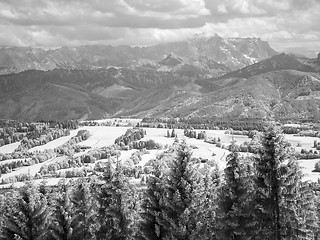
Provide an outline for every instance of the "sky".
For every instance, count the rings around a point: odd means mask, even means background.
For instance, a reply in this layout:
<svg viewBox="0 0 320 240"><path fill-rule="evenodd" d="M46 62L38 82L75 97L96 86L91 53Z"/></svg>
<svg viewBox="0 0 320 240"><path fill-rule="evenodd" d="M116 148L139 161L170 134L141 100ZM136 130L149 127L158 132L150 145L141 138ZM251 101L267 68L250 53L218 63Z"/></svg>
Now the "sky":
<svg viewBox="0 0 320 240"><path fill-rule="evenodd" d="M195 34L202 34L209 37L215 33L225 38L240 37L257 37L268 42L276 50L280 52L293 52L300 53L310 56L315 56L320 50L320 0L0 0L0 46L26 46L39 47L47 49L63 46L74 46L92 44L145 46L164 42L184 40L191 37Z"/></svg>

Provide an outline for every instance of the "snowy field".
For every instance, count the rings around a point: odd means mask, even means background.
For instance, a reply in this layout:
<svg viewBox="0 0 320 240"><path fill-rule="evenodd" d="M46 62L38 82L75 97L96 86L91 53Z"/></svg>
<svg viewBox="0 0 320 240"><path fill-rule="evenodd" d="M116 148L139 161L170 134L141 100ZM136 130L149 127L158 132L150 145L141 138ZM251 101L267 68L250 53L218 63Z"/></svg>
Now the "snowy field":
<svg viewBox="0 0 320 240"><path fill-rule="evenodd" d="M34 177L40 170L42 166L50 163L54 162L57 158L54 157L44 162L36 164L30 166L26 166L19 168L18 168L11 172L6 174L2 174L1 178L0 176L0 181L2 181L2 179L10 178L11 177L22 174L30 174L30 176ZM3 184L5 185L0 185L0 187L6 187L12 184ZM14 161L16 160L11 160Z"/></svg>
<svg viewBox="0 0 320 240"><path fill-rule="evenodd" d="M78 144L80 145L89 146L92 148L98 148L114 144L114 140L125 133L128 127L87 126L72 131L70 136L60 138L41 146L30 149L29 151L52 149L61 145L68 141L71 137L76 135L79 130L84 129L88 130L91 134L91 138ZM195 147L192 151L192 156L197 158L210 159L214 159L222 171L226 165L226 156L228 155L229 151L225 149L219 148L212 144L207 143L202 140L198 140L193 138L185 138L182 129L176 129L175 132L177 133L179 140L184 139L189 144ZM222 145L229 145L232 140L236 141L237 144L241 144L246 141L248 142L251 140L246 136L225 134L223 130L206 130L207 136L211 138L220 138ZM169 138L165 137L168 129L156 128L144 128L148 134L142 139L145 140L152 139L157 143L161 144L163 147L171 145L174 141L174 138ZM290 135L286 135L285 137L298 152L301 148L312 149L314 140L320 140L319 138L311 137L302 137ZM305 180L317 181L320 176L320 174L312 172L313 169L316 162L320 161L320 159L316 159L312 160L299 160L300 165L305 176L304 177ZM59 160L59 158L53 158L43 163L21 168L7 174L3 174L2 178L5 178L23 173L29 173L33 176L39 171L42 166ZM142 160L139 164L140 166L144 166L146 162L157 157L157 155L163 152L165 150L149 150L149 154L142 155ZM132 154L138 150L130 150L128 151L121 151L120 161L124 161L130 158ZM19 143L14 143L0 148L0 153L13 151L17 147ZM86 152L77 153L77 156L84 154L89 150L84 151ZM58 180L56 179L47 181L55 182ZM196 129L197 133L201 131ZM298 143L301 147L297 147ZM168 130L171 134L171 129ZM102 159L101 161L106 161Z"/></svg>
<svg viewBox="0 0 320 240"><path fill-rule="evenodd" d="M0 147L0 153L2 154L11 153L20 145L20 141L18 142L17 142L5 145Z"/></svg>
<svg viewBox="0 0 320 240"><path fill-rule="evenodd" d="M320 173L314 172L312 172L314 169L315 164L319 161L320 161L320 159L310 159L306 160L300 160L298 161L304 175L304 180L308 181L317 182L320 177Z"/></svg>
<svg viewBox="0 0 320 240"><path fill-rule="evenodd" d="M84 129L88 130L91 134L90 138L78 144L80 145L89 146L93 148L98 148L111 145L114 144L115 139L120 136L124 134L128 128L129 127L118 127L98 126L88 126L78 129Z"/></svg>
<svg viewBox="0 0 320 240"><path fill-rule="evenodd" d="M70 131L70 135L62 137L59 138L49 142L47 144L39 146L34 147L28 150L28 152L41 151L48 149L53 149L57 147L62 145L72 138L73 136L77 136L76 135L81 128L79 129Z"/></svg>

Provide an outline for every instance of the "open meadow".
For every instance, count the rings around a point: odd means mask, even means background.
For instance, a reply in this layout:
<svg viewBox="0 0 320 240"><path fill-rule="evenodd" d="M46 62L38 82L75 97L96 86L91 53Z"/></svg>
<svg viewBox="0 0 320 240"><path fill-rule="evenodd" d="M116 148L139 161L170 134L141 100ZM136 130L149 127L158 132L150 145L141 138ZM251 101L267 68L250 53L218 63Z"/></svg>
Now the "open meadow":
<svg viewBox="0 0 320 240"><path fill-rule="evenodd" d="M215 161L222 171L226 165L226 156L231 152L226 148L233 141L237 144L242 144L245 142L250 142L251 139L244 135L238 135L226 134L224 130L206 130L207 138L219 138L222 147L218 147L214 144L211 144L199 139L185 137L183 129L175 129L175 133L180 141L185 140L187 144L192 147L192 156L196 158L211 160ZM85 126L76 130L72 130L69 136L64 136L49 142L47 144L31 148L28 152L42 151L48 149L53 149L62 145L76 135L79 130L85 130L89 131L91 135L88 139L77 144L80 146L90 147L86 150L74 154L74 157L80 157L89 151L112 145L116 138L124 134L131 127L97 126ZM168 129L162 128L144 128L147 134L143 138L144 141L153 140L161 146L161 149L152 150L148 150L146 154L142 154L139 162L137 165L143 167L149 160L154 159L174 143L175 138L170 138L166 137ZM0 180L10 177L16 176L20 174L28 174L32 177L36 176L42 167L60 161L62 157L54 157L46 161L29 166L25 166L15 169L11 172L6 174L2 174ZM286 140L290 142L292 147L299 151L303 148L308 150L312 149L314 140L319 140L315 137L305 137L290 135L285 135ZM313 159L305 160L303 159L298 161L303 171L305 180L317 181L320 176L320 174L313 171L315 165L320 159ZM119 158L123 163L130 158L137 150L134 149L130 150L121 150ZM8 153L13 152L15 148L19 146L19 142L0 147L0 153ZM78 168L94 169L95 163L88 163ZM49 184L57 184L57 178L52 179L46 178ZM19 161L15 159L0 162L0 165L13 161ZM100 159L96 161L102 163L107 161L107 159ZM71 168L59 170L58 172L66 172ZM3 188L11 184L2 184ZM241 153L244 155L250 155L250 153ZM22 183L14 183L18 186ZM169 128L169 132L173 131ZM199 132L202 130L195 130Z"/></svg>

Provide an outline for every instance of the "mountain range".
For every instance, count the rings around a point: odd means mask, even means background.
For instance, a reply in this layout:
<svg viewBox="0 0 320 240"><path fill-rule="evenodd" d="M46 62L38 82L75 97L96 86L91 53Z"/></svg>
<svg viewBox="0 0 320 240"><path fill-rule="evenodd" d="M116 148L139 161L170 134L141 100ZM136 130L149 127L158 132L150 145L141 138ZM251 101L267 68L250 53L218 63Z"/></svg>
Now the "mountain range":
<svg viewBox="0 0 320 240"><path fill-rule="evenodd" d="M209 38L198 36L182 42L176 42L144 47L116 46L92 46L64 47L52 50L44 50L37 48L0 48L0 118L30 120L53 119L61 120L70 119L94 119L117 116L152 117L172 116L176 117L263 118L297 118L318 119L320 100L320 56L315 59L292 55L278 53L270 47L268 43L256 38L229 38L225 39L216 35Z"/></svg>
<svg viewBox="0 0 320 240"><path fill-rule="evenodd" d="M237 38L231 38L225 39L215 34L215 36L208 38L200 36L196 36L185 41L165 43L153 46L143 47L92 45L73 47L63 47L51 50L44 50L39 48L11 47L4 47L0 49L0 73L4 74L21 72L21 71L33 69L46 71L58 68L76 68L87 69L104 68L112 66L121 67L135 67L156 66L167 56L171 54L179 56L185 63L209 70L215 70L216 65L220 68L224 68L234 70L248 65L277 54L269 45L268 43L257 38L249 38L245 39Z"/></svg>

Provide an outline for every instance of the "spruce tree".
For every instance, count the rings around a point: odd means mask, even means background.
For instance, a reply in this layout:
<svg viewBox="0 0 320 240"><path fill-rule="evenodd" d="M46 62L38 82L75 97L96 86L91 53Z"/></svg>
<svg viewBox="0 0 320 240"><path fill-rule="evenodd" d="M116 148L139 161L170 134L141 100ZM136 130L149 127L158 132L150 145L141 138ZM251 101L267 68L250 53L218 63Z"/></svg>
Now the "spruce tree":
<svg viewBox="0 0 320 240"><path fill-rule="evenodd" d="M314 235L316 234L318 228L317 223L318 220L316 211L315 198L312 188L307 182L302 182L302 173L296 159L290 159L287 164L283 165L281 168L281 183L282 181L281 194L280 211L281 215L280 219L282 228L281 229L281 234L283 238L292 239L314 239Z"/></svg>
<svg viewBox="0 0 320 240"><path fill-rule="evenodd" d="M71 201L71 185L69 185L64 182L62 184L60 181L57 192L52 196L55 198L54 205L53 218L52 223L50 229L50 234L52 239L59 240L75 240L75 234L76 236L75 227L76 223L74 217L73 205Z"/></svg>
<svg viewBox="0 0 320 240"><path fill-rule="evenodd" d="M94 193L94 184L85 179L79 179L76 183L73 189L72 200L73 205L74 209L75 221L77 223L75 227L75 235L76 239L81 240L91 240L95 239L95 234L97 230L98 226L97 219L97 208L96 210L97 202L96 197Z"/></svg>
<svg viewBox="0 0 320 240"><path fill-rule="evenodd" d="M165 230L161 224L160 225L161 219L161 214L162 208L161 199L163 198L164 190L163 179L159 164L155 164L155 168L151 176L147 180L147 186L141 206L141 211L140 215L141 219L139 226L139 231L137 239L150 240L161 240L165 235Z"/></svg>
<svg viewBox="0 0 320 240"><path fill-rule="evenodd" d="M164 205L161 216L163 220L161 224L166 231L165 239L170 239L185 240L189 239L194 226L194 219L191 215L192 209L191 209L194 187L193 171L190 165L191 156L191 152L185 141L179 145L177 152L177 157L172 162L167 179L166 184L165 192L162 205Z"/></svg>
<svg viewBox="0 0 320 240"><path fill-rule="evenodd" d="M261 138L261 145L257 152L259 156L256 160L256 175L255 182L257 190L255 195L256 199L256 214L257 220L260 224L259 228L260 230L259 235L265 239L280 240L281 238L280 231L281 233L280 214L280 203L281 199L280 192L281 185L280 178L280 166L287 158L287 153L288 145L283 136L277 128L270 126L263 134Z"/></svg>
<svg viewBox="0 0 320 240"><path fill-rule="evenodd" d="M117 168L113 171L110 163L109 163L103 178L104 182L102 186L98 197L99 205L99 217L100 227L97 233L97 239L124 240L129 236L128 230L129 222L126 209L126 195L128 191L128 180L124 176L119 162L117 162Z"/></svg>
<svg viewBox="0 0 320 240"><path fill-rule="evenodd" d="M217 206L218 195L217 197L218 188L220 184L220 173L217 165L211 166L207 163L204 167L204 171L202 175L196 185L193 197L193 203L192 205L193 213L192 213L195 220L196 225L191 234L190 239L197 240L197 239L210 240L215 240L216 238L217 224L216 220Z"/></svg>
<svg viewBox="0 0 320 240"><path fill-rule="evenodd" d="M241 157L239 153L233 152L227 156L227 166L224 171L224 176L225 180L219 192L218 200L219 202L219 210L220 210L218 219L219 231L218 230L219 239L242 240L252 239L255 234L255 228L254 213L252 210L252 206L254 202L254 185L253 180L252 167L248 159Z"/></svg>
<svg viewBox="0 0 320 240"><path fill-rule="evenodd" d="M40 193L38 188L31 184L26 184L26 186L22 187L19 191L17 195L17 199L12 198L13 201L10 204L10 209L4 217L4 225L2 230L1 239L12 239L35 240L40 240L45 239L48 232L49 223L50 219L50 212L47 205L47 201L45 197Z"/></svg>
<svg viewBox="0 0 320 240"><path fill-rule="evenodd" d="M259 232L258 237L266 239L279 240L284 238L295 239L309 239L317 227L315 223L316 218L315 209L312 197L309 197L311 192L302 181L302 176L289 144L285 140L279 129L271 125L263 134L261 140L261 146L258 151L259 156L256 160L255 168L256 172L255 182L256 186L255 201L255 215L256 219L259 223Z"/></svg>

